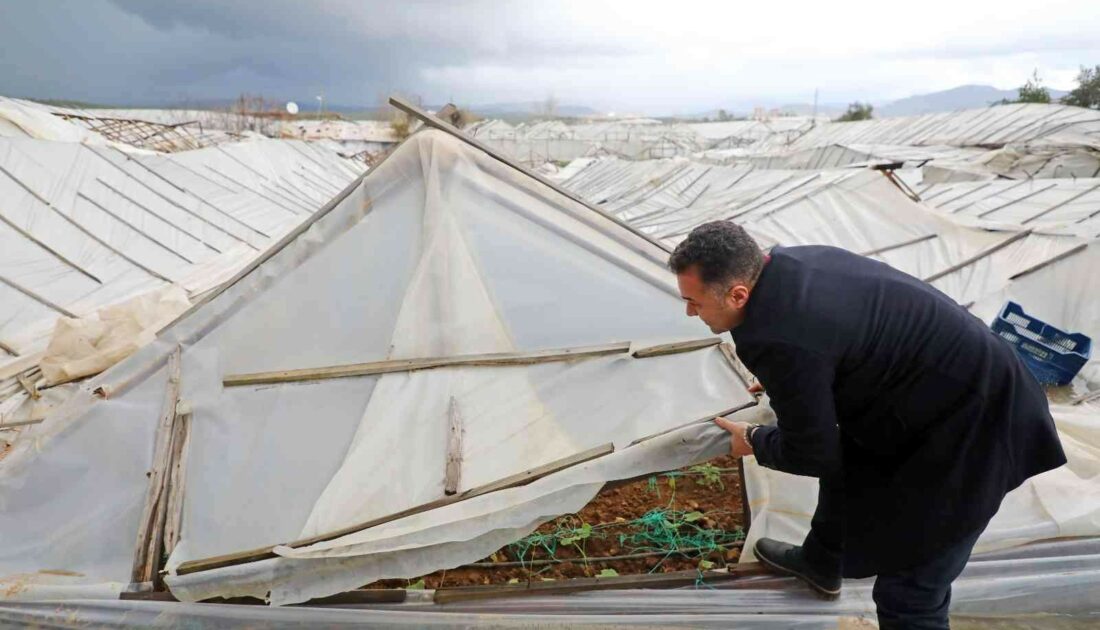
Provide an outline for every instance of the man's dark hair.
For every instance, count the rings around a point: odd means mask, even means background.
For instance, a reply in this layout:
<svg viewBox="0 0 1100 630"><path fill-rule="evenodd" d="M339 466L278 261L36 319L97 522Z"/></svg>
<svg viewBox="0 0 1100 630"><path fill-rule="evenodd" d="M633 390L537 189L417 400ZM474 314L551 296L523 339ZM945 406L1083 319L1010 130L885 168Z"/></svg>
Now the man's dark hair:
<svg viewBox="0 0 1100 630"><path fill-rule="evenodd" d="M757 244L743 227L728 221L715 221L697 226L675 249L670 257L668 265L671 271L678 274L684 272L693 266L697 267L700 278L706 285L720 285L725 288L735 281L754 284L764 264L764 256Z"/></svg>

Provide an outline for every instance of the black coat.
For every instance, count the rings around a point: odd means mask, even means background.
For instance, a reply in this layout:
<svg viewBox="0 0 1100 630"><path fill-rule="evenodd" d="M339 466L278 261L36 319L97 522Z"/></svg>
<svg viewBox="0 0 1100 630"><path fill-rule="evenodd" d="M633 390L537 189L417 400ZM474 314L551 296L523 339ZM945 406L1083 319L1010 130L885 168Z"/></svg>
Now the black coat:
<svg viewBox="0 0 1100 630"><path fill-rule="evenodd" d="M844 486L844 575L857 578L904 568L927 559L989 522L1005 494L1028 478L1066 463L1043 389L1010 347L978 319L933 287L892 267L830 246L775 248L749 298L744 322L731 331L738 356L766 388L779 425L760 429L753 436L754 454L761 465L790 473L816 477L838 475Z"/></svg>

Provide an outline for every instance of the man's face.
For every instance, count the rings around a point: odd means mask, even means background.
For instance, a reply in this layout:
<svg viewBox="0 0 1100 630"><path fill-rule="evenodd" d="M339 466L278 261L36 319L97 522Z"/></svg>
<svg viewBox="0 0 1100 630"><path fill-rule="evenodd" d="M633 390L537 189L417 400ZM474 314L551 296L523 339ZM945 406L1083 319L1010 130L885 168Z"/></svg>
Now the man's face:
<svg viewBox="0 0 1100 630"><path fill-rule="evenodd" d="M676 276L680 292L686 304L686 314L691 317L698 317L716 334L723 333L739 325L744 318L744 311L750 291L746 286L736 283L727 290L705 284L699 276L697 268L693 266Z"/></svg>

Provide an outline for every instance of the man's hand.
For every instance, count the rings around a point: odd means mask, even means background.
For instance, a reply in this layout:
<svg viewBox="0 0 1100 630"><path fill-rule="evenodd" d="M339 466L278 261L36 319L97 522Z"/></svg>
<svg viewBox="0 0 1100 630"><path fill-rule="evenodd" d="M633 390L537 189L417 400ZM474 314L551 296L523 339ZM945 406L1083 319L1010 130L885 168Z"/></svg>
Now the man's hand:
<svg viewBox="0 0 1100 630"><path fill-rule="evenodd" d="M731 454L736 457L742 457L753 454L753 450L751 444L747 441L745 432L751 425L745 422L733 421L723 417L715 417L714 420L716 424L730 433L731 450Z"/></svg>

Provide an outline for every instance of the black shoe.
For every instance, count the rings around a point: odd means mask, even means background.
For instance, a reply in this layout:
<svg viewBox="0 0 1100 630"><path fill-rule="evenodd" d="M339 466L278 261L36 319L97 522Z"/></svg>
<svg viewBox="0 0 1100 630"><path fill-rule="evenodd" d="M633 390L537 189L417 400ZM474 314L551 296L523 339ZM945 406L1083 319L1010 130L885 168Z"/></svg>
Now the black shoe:
<svg viewBox="0 0 1100 630"><path fill-rule="evenodd" d="M804 558L801 547L767 538L761 538L755 545L754 551L757 558L766 566L779 573L796 577L808 584L812 589L827 599L835 599L839 597L841 589L842 579L839 575L822 573L813 568Z"/></svg>

